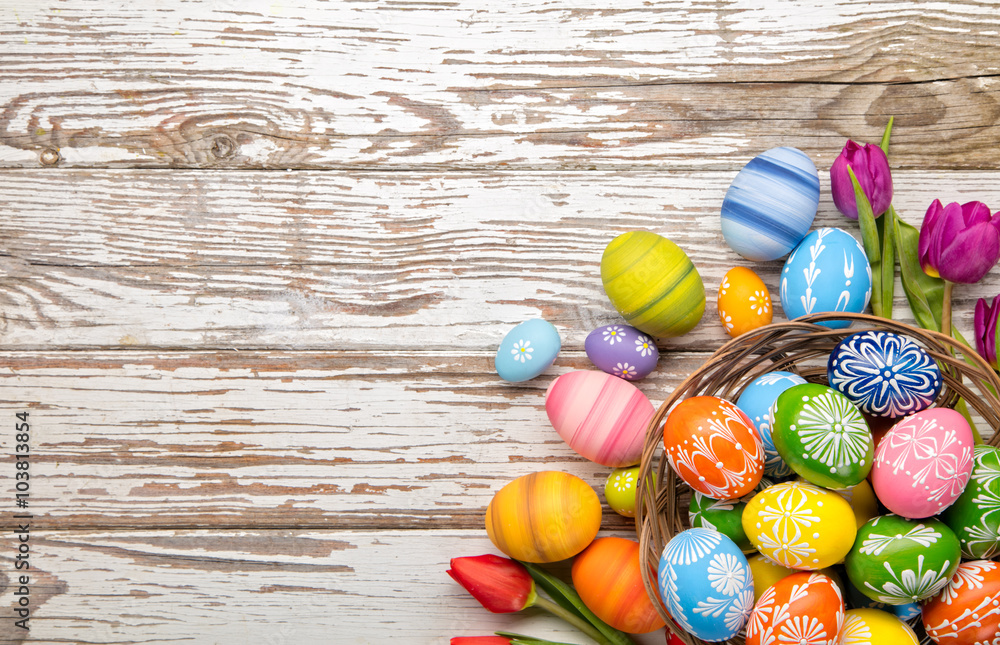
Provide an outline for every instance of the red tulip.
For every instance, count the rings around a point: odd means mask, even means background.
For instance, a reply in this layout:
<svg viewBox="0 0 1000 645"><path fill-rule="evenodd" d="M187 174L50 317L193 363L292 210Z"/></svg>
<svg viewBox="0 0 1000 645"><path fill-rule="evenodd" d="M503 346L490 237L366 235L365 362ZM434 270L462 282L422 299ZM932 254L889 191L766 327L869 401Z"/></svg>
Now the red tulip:
<svg viewBox="0 0 1000 645"><path fill-rule="evenodd" d="M513 613L535 604L536 596L534 581L526 569L521 564L510 559L489 554L479 556L453 558L450 562L451 568L446 572L468 591L489 611L495 613Z"/></svg>
<svg viewBox="0 0 1000 645"><path fill-rule="evenodd" d="M943 206L939 200L935 200L928 209L919 235L918 246L919 261L924 272L934 277L940 277L949 282L971 284L980 281L1000 258L1000 213L991 216L989 208L981 202L953 203Z"/></svg>
<svg viewBox="0 0 1000 645"><path fill-rule="evenodd" d="M868 144L862 146L848 139L842 151L832 165L830 171L832 196L837 209L848 218L858 220L858 212L853 185L848 172L848 166L852 169L862 190L870 203L875 218L881 215L891 206L893 191L891 174L886 154L879 146Z"/></svg>
<svg viewBox="0 0 1000 645"><path fill-rule="evenodd" d="M981 298L976 302L974 322L974 332L977 352L995 369L999 369L996 349L998 316L1000 316L1000 294L993 299L992 304L988 304L986 298Z"/></svg>
<svg viewBox="0 0 1000 645"><path fill-rule="evenodd" d="M473 636L471 637L453 637L450 641L450 645L510 645L510 639L499 636Z"/></svg>

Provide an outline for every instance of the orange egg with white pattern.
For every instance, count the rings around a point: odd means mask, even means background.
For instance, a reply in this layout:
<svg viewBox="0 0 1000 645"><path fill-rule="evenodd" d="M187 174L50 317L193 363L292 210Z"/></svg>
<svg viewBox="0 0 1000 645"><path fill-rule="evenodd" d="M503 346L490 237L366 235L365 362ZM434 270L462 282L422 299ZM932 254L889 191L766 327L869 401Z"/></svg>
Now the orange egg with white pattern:
<svg viewBox="0 0 1000 645"><path fill-rule="evenodd" d="M922 621L928 635L938 645L993 645L1000 642L1000 563L986 560L976 560L961 563L947 586L938 594L924 603L921 611Z"/></svg>
<svg viewBox="0 0 1000 645"><path fill-rule="evenodd" d="M770 323L773 316L773 308L768 289L759 276L747 267L735 267L725 274L719 288L717 303L720 320L727 334L736 337Z"/></svg>
<svg viewBox="0 0 1000 645"><path fill-rule="evenodd" d="M812 572L802 572L783 578L766 590L755 605L746 627L746 645L839 645L845 616L845 606L842 594L834 581L826 575Z"/></svg>

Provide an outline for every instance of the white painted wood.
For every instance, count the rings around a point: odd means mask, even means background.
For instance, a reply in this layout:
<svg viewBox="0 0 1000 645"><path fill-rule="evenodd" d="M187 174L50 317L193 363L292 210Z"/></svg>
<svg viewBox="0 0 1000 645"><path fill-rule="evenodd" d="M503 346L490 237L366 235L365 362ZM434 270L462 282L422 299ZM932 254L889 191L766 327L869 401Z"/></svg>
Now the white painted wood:
<svg viewBox="0 0 1000 645"><path fill-rule="evenodd" d="M734 167L740 158L780 144L800 146L828 164L846 136L874 139L890 113L901 119L896 151L905 165L993 168L998 164L996 110L1000 61L995 44L1000 23L994 2L953 1L933 6L917 1L845 2L795 0L761 4L736 0L602 3L591 0L438 3L354 2L185 2L93 4L52 0L14 0L0 7L0 154L1 165L38 167L45 152L64 166L331 167L357 166L538 167Z"/></svg>
<svg viewBox="0 0 1000 645"><path fill-rule="evenodd" d="M450 558L497 552L483 532L446 530L317 531L292 529L281 531L244 530L142 531L39 531L31 536L31 599L38 603L31 619L30 643L138 643L162 645L188 643L285 645L319 643L379 645L389 642L414 645L445 643L450 636L487 635L500 628L582 645L590 642L583 634L536 610L510 615L490 614L446 574ZM8 614L0 620L0 638L5 642L21 642ZM663 644L663 630L635 640L641 645ZM14 602L14 588L5 585L2 600L8 607ZM5 534L0 544L7 553L15 546ZM555 570L566 576L565 566Z"/></svg>
<svg viewBox="0 0 1000 645"><path fill-rule="evenodd" d="M492 352L508 329L527 318L544 317L560 328L565 347L579 349L590 329L619 319L602 290L599 267L602 251L616 234L645 228L668 236L686 250L704 278L708 303L701 325L685 337L664 341L664 348L706 350L727 339L716 319L715 300L721 276L735 265L748 265L760 274L776 300L781 261L750 264L725 246L717 215L734 172L670 173L626 172L386 173L247 173L188 171L5 172L0 198L15 214L0 231L7 257L0 257L0 341L5 348L104 347L143 346L193 348L351 349L377 354L392 349ZM1000 208L1000 174L899 170L895 175L896 205L903 218L918 225L932 200L961 201L977 199ZM956 324L971 334L974 300L1000 292L1000 272L994 272L981 284L956 288ZM821 169L823 190L816 226L840 226L859 236L857 225L836 213L829 195L827 169ZM901 289L897 289L897 319L911 320Z"/></svg>

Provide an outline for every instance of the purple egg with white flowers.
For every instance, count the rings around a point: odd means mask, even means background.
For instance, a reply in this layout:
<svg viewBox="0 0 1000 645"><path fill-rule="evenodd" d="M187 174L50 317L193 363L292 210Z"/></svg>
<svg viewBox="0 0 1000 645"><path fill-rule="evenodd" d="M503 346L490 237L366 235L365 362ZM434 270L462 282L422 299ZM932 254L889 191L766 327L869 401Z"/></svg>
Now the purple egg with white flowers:
<svg viewBox="0 0 1000 645"><path fill-rule="evenodd" d="M588 357L595 366L605 372L626 380L638 380L648 375L655 369L659 356L657 346L651 337L638 329L624 324L614 324L601 327L590 332L585 341L585 350Z"/></svg>

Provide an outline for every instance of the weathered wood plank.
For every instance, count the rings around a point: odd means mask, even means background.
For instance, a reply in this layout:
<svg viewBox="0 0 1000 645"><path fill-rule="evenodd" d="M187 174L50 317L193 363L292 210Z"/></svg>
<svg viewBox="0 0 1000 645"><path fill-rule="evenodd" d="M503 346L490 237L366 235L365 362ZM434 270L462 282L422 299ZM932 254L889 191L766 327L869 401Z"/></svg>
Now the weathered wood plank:
<svg viewBox="0 0 1000 645"><path fill-rule="evenodd" d="M875 138L890 113L903 125L894 144L899 167L993 169L1000 163L998 140L1000 52L995 44L1000 22L993 2L952 2L930 9L922 2L895 0L860 4L792 2L752 8L733 1L625 2L612 9L591 2L431 3L360 2L314 3L178 3L168 6L117 5L94 12L87 3L20 0L0 8L0 161L0 165L28 167L58 163L65 166L284 168L372 166L411 167L736 167L747 154L782 144L799 146L827 164L847 136Z"/></svg>
<svg viewBox="0 0 1000 645"><path fill-rule="evenodd" d="M19 352L0 355L0 416L13 422L15 412L29 411L32 430L32 513L47 527L433 527L482 528L484 509L496 491L517 476L540 470L566 470L583 478L601 493L610 469L582 460L563 442L548 422L543 406L545 389L555 374L590 367L582 352L565 352L545 376L523 384L507 384L495 376L486 355L381 352L377 354L277 351L255 352L152 352L118 350L109 352ZM704 354L672 354L662 359L660 371L639 384L656 404L703 360ZM0 444L8 454L13 450L13 433L3 433ZM621 528L626 522L608 510L605 524Z"/></svg>
<svg viewBox="0 0 1000 645"><path fill-rule="evenodd" d="M374 532L297 530L277 531L100 531L90 532L34 530L31 535L30 638L13 625L12 567L3 571L5 614L0 622L0 643L92 643L161 645L212 643L217 645L319 643L379 644L394 641L416 645L446 642L450 636L490 634L501 628L572 643L587 643L585 636L562 623L532 610L516 615L491 615L445 574L450 558L497 552L483 531L382 531ZM663 644L662 632L637 639L642 645ZM7 554L16 548L8 533L0 541ZM626 532L604 532L600 535L630 535Z"/></svg>
<svg viewBox="0 0 1000 645"><path fill-rule="evenodd" d="M709 302L702 324L687 336L665 342L671 348L705 350L726 340L713 308L718 284L727 269L745 262L724 244L717 215L733 172L669 173L635 172L373 173L182 171L6 171L0 197L11 215L0 230L0 340L5 348L116 347L354 349L377 353L389 349L484 351L495 347L510 326L539 315L557 324L568 347L581 347L587 331L619 319L600 286L599 263L604 247L617 233L647 228L670 237L689 253L703 277ZM999 208L1000 174L897 171L895 204L906 219L918 225L931 200L960 201L978 199ZM956 289L958 327L971 332L974 299L1000 292L1000 273L994 272L982 284ZM856 225L837 214L825 187L816 225L843 226L857 235ZM753 265L777 298L779 261ZM900 289L896 317L910 319Z"/></svg>

